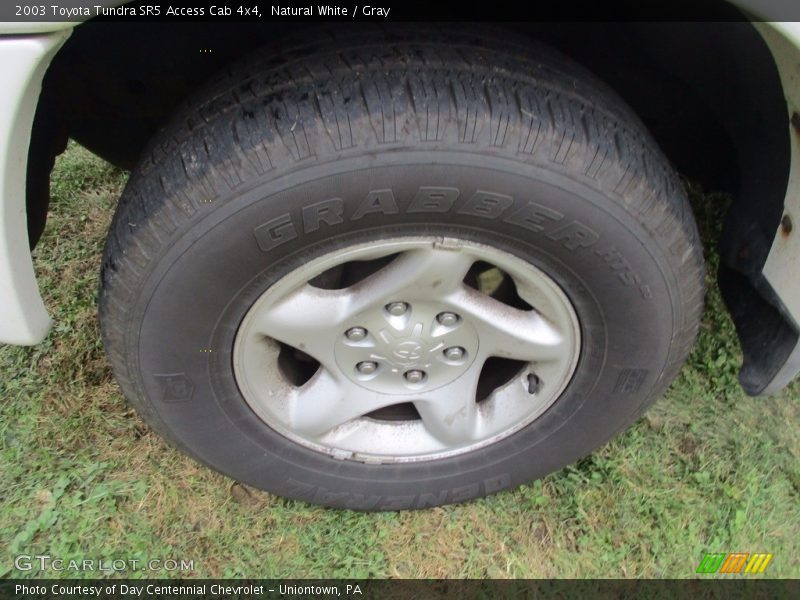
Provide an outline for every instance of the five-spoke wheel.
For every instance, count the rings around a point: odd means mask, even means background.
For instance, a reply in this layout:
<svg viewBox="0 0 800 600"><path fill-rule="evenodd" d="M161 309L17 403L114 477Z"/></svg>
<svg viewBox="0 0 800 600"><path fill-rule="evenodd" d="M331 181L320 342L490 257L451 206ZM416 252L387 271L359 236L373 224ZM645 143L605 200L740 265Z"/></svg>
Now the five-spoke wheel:
<svg viewBox="0 0 800 600"><path fill-rule="evenodd" d="M567 297L546 274L515 256L488 246L455 239L417 238L388 240L352 247L318 258L275 283L251 308L239 329L233 361L238 384L251 408L269 425L297 442L324 452L378 462L412 461L466 452L515 432L546 410L567 384L576 364L580 348L579 323ZM346 288L324 289L314 284L316 278L331 282L324 274L357 262L385 261L390 261ZM479 382L490 357L517 362L516 371L479 395ZM293 381L287 365L281 368L281 355L289 354L318 366L306 381ZM498 279L481 290L467 284L476 267ZM506 296L497 293L504 278ZM393 406L408 410L386 411Z"/></svg>

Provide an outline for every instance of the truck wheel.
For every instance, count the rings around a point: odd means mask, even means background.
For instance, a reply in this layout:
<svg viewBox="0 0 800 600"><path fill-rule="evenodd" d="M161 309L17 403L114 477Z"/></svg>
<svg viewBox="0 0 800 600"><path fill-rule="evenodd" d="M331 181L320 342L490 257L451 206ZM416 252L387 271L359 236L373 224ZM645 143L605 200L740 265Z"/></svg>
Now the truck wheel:
<svg viewBox="0 0 800 600"><path fill-rule="evenodd" d="M331 506L368 510L420 508L468 500L535 479L588 454L639 416L677 374L695 337L703 296L703 255L687 200L671 168L641 124L624 103L588 73L549 50L465 34L422 31L403 42L362 35L298 45L280 55L260 52L193 97L160 133L132 175L119 205L105 249L100 307L104 341L118 381L127 398L156 431L200 461L240 481L283 496Z"/></svg>

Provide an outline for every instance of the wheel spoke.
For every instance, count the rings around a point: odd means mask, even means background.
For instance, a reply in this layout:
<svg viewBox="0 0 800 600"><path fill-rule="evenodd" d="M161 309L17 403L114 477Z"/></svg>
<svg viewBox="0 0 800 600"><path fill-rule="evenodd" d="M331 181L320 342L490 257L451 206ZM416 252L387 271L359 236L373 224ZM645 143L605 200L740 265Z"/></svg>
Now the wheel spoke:
<svg viewBox="0 0 800 600"><path fill-rule="evenodd" d="M259 333L295 347L324 363L330 354L333 339L340 334L341 324L347 317L348 295L341 290L323 290L307 284L290 293L257 314L254 326Z"/></svg>
<svg viewBox="0 0 800 600"><path fill-rule="evenodd" d="M475 366L453 382L438 389L428 393L424 399L414 401L414 405L419 413L426 428L433 436L447 446L464 444L474 440L478 429L477 417L478 417L476 397L478 380L481 369L479 364Z"/></svg>
<svg viewBox="0 0 800 600"><path fill-rule="evenodd" d="M383 407L398 402L394 398L373 392L334 376L327 369L322 368L307 383L297 390L288 406L288 424L292 430L302 435L316 438L347 422Z"/></svg>
<svg viewBox="0 0 800 600"><path fill-rule="evenodd" d="M460 312L474 323L479 332L481 341L481 354L485 357L493 356L528 361L553 361L563 359L570 350L567 341L557 329L534 310L523 310L512 307L486 295L466 287L450 299Z"/></svg>
<svg viewBox="0 0 800 600"><path fill-rule="evenodd" d="M445 248L433 245L429 247L410 250L403 253L385 267L348 289L351 294L351 311L356 312L373 305L379 305L391 300L401 300L442 297L460 287L470 267L475 261L474 256L458 248Z"/></svg>

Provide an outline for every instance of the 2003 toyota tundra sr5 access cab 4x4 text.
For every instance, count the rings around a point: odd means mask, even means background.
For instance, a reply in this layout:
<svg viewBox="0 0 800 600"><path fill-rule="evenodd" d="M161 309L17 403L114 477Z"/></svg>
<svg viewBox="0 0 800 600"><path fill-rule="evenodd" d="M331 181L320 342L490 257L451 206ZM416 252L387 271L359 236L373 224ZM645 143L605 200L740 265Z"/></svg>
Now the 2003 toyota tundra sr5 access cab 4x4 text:
<svg viewBox="0 0 800 600"><path fill-rule="evenodd" d="M365 24L165 22L6 23L0 26L0 305L0 342L36 345L51 326L35 280L31 254L47 219L50 169L69 136L131 174L108 233L101 273L99 309L104 343L120 387L141 416L160 434L210 467L274 493L333 506L375 510L423 507L466 500L540 477L587 454L635 420L670 385L693 344L702 310L704 261L693 215L677 173L735 196L723 229L719 280L745 353L740 382L752 396L779 391L800 371L800 243L793 225L800 215L800 25L778 22L753 2L718 5L735 17L721 23L521 23L498 26ZM214 50L198 58L198 48L211 39Z"/></svg>

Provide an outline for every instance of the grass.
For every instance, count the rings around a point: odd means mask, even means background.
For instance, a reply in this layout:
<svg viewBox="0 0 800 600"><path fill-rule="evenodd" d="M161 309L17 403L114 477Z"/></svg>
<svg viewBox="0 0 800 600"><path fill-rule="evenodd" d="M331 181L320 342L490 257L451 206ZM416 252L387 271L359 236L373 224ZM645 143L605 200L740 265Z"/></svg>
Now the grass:
<svg viewBox="0 0 800 600"><path fill-rule="evenodd" d="M66 559L192 559L194 569L184 572L128 572L127 576L266 577L693 577L704 552L772 552L775 556L766 574L773 577L800 577L800 408L797 384L774 398L750 399L743 394L735 380L741 357L733 328L720 300L713 276L717 261L713 248L727 198L690 190L707 248L709 293L701 334L688 363L663 399L629 430L584 460L532 484L468 504L415 512L367 514L318 508L245 488L193 462L161 441L127 406L112 377L102 349L96 318L97 273L104 234L126 176L73 144L54 168L51 212L45 235L35 252L35 268L57 326L47 340L36 348L0 347L0 531L0 576L80 576L72 571L15 571L13 556L43 554Z"/></svg>

